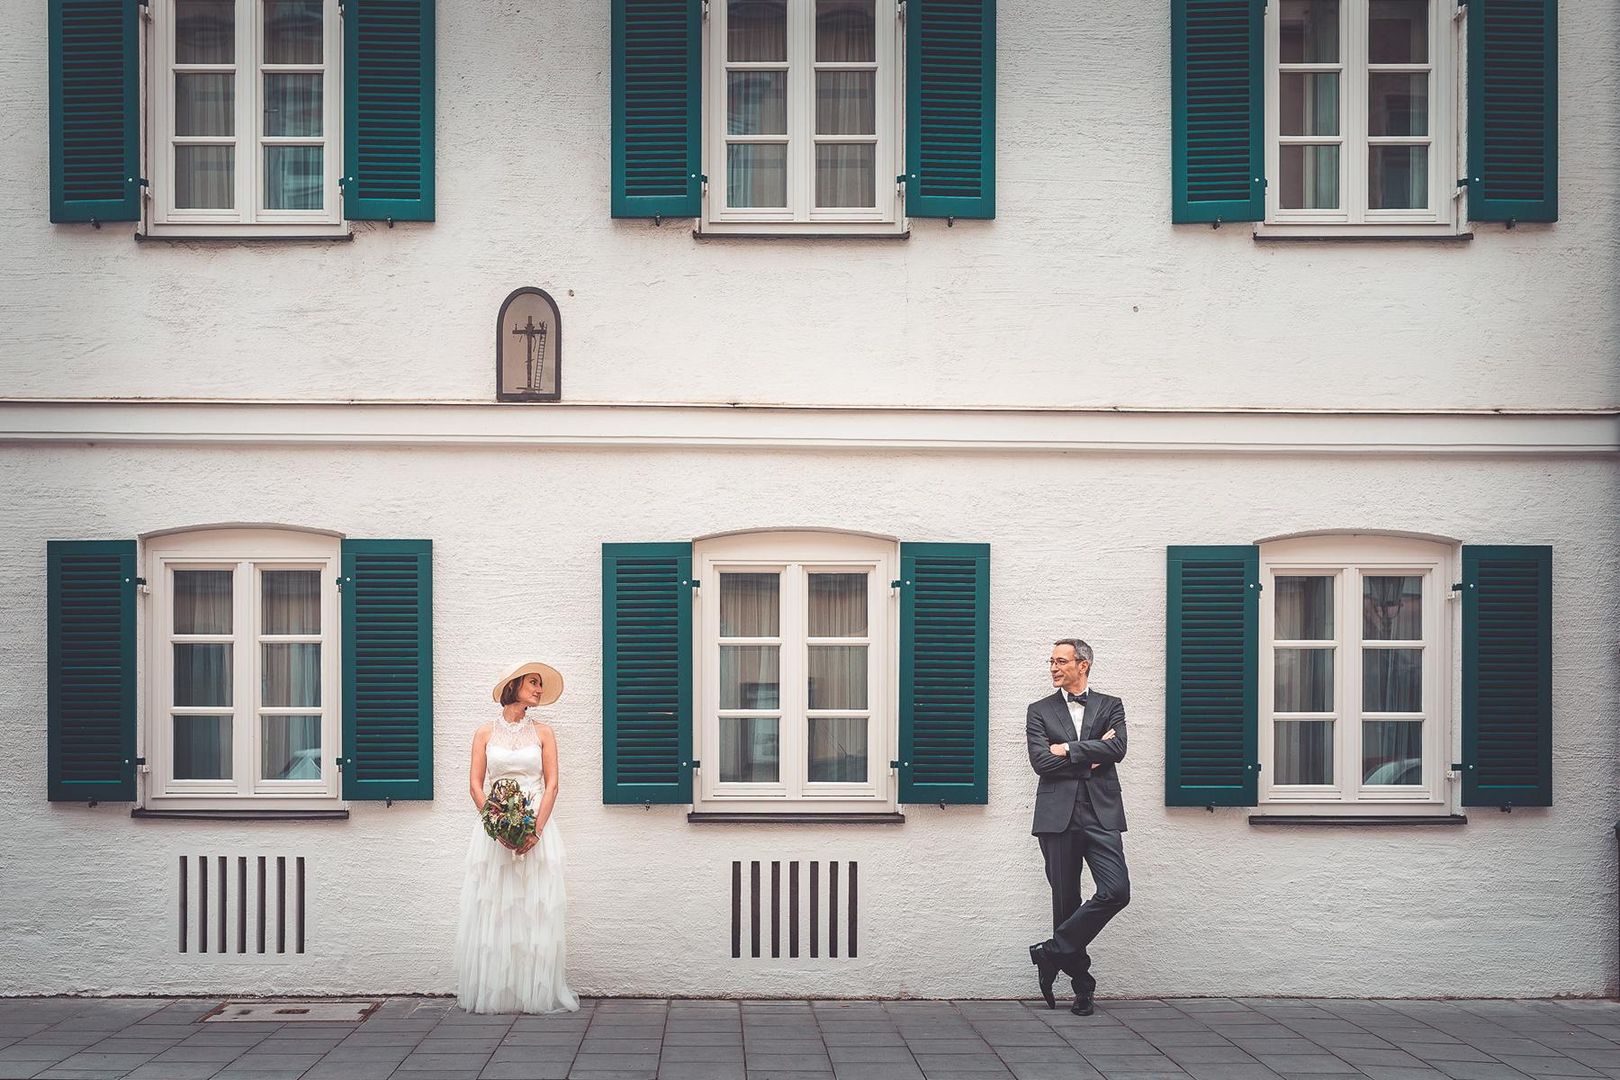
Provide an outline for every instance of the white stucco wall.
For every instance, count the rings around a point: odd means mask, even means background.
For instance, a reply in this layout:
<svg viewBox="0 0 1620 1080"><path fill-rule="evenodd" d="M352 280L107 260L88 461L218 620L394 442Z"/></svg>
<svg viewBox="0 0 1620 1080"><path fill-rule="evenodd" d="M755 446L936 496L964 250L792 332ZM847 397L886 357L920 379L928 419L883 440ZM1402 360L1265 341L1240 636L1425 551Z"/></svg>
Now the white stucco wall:
<svg viewBox="0 0 1620 1080"><path fill-rule="evenodd" d="M552 711L564 776L556 818L568 844L570 974L579 990L600 994L1028 996L1035 987L1024 946L1043 935L1050 903L1029 821L1034 785L1023 751L1023 705L1047 691L1042 664L1052 637L1080 633L1097 647L1096 685L1125 699L1133 738L1122 770L1135 901L1098 941L1096 969L1103 994L1525 995L1602 993L1615 987L1616 726L1620 684L1613 615L1620 598L1613 459L822 452L10 446L0 464L0 804L1 808L0 992L448 992L460 865L473 815L464 793L466 753L473 727L491 714L486 685L499 664L539 656L566 673L569 693ZM600 542L698 537L721 530L806 525L991 544L991 797L987 807L907 807L903 826L709 826L688 824L684 808L603 807L600 800ZM1512 813L1474 810L1461 828L1283 829L1250 827L1242 810L1173 810L1163 807L1164 545L1242 542L1313 529L1382 529L1554 547L1554 807ZM196 523L245 520L313 526L366 537L430 537L435 544L436 800L426 804L354 804L348 822L262 823L131 820L127 806L45 802L45 543L50 538L123 537ZM175 875L178 855L304 855L309 869L308 954L270 963L175 952ZM861 874L861 948L858 960L730 960L729 867L734 858L858 860ZM490 509L523 490L545 493L532 510L501 516Z"/></svg>

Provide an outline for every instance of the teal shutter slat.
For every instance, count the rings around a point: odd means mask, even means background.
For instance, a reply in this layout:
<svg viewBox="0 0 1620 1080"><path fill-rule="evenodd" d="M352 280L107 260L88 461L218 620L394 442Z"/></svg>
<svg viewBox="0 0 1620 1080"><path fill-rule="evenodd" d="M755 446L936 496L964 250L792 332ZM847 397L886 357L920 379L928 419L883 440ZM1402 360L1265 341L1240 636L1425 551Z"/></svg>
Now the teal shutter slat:
<svg viewBox="0 0 1620 1080"><path fill-rule="evenodd" d="M132 801L135 797L135 541L50 541L47 546L47 794L49 801Z"/></svg>
<svg viewBox="0 0 1620 1080"><path fill-rule="evenodd" d="M1259 221L1264 215L1263 23L1265 0L1172 0L1172 218L1173 222Z"/></svg>
<svg viewBox="0 0 1620 1080"><path fill-rule="evenodd" d="M344 540L342 544L343 797L351 800L432 799L432 593L431 540Z"/></svg>
<svg viewBox="0 0 1620 1080"><path fill-rule="evenodd" d="M48 12L50 127L50 220L57 223L139 221L141 192L139 165L138 5L135 0L50 0Z"/></svg>
<svg viewBox="0 0 1620 1080"><path fill-rule="evenodd" d="M983 804L987 803L989 546L981 544L902 543L901 547L900 708L900 803Z"/></svg>
<svg viewBox="0 0 1620 1080"><path fill-rule="evenodd" d="M1253 806L1257 802L1258 754L1258 607L1259 597L1258 548L1253 546L1168 547L1166 673L1166 806Z"/></svg>
<svg viewBox="0 0 1620 1080"><path fill-rule="evenodd" d="M692 547L690 543L603 544L603 802L609 804L679 804L692 802L693 641L692 636Z"/></svg>
<svg viewBox="0 0 1620 1080"><path fill-rule="evenodd" d="M612 0L612 172L611 215L616 218L695 217L700 213L700 44L701 0Z"/></svg>
<svg viewBox="0 0 1620 1080"><path fill-rule="evenodd" d="M905 195L906 213L914 217L988 219L995 217L996 0L909 0L906 13L907 105Z"/></svg>
<svg viewBox="0 0 1620 1080"><path fill-rule="evenodd" d="M1464 546L1463 551L1463 645L1462 686L1463 804L1467 806L1552 806L1551 638L1551 548L1542 546Z"/></svg>
<svg viewBox="0 0 1620 1080"><path fill-rule="evenodd" d="M344 0L344 215L349 220L431 221L435 214L435 0Z"/></svg>
<svg viewBox="0 0 1620 1080"><path fill-rule="evenodd" d="M1473 0L1467 6L1469 219L1479 221L1511 220L1549 222L1557 220L1557 51L1556 0Z"/></svg>

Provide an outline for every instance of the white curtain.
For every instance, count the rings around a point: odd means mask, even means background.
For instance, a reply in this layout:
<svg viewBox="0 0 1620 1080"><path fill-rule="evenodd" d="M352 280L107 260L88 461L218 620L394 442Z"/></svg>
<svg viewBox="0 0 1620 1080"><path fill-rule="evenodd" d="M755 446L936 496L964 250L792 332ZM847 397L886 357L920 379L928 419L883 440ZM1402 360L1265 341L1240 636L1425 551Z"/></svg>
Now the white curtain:
<svg viewBox="0 0 1620 1080"><path fill-rule="evenodd" d="M234 137L235 74L230 72L179 72L175 73L175 136ZM215 209L234 207L234 147L229 145L184 144L175 146L175 204L181 208ZM176 0L175 53L177 64L234 64L234 4L229 0Z"/></svg>
<svg viewBox="0 0 1620 1080"><path fill-rule="evenodd" d="M262 642L260 705L269 708L319 708L322 702L321 645L317 642ZM311 635L321 633L320 572L311 570L264 570L261 575L261 628L265 635ZM282 715L260 717L262 776L266 779L320 779L321 719L319 715Z"/></svg>
<svg viewBox="0 0 1620 1080"><path fill-rule="evenodd" d="M233 570L176 570L173 575L173 632L177 635L224 635L233 633ZM172 646L173 674L173 704L178 707L231 707L233 645L219 642L175 642ZM173 717L173 771L176 779L219 779L231 776L231 717L216 715L183 715Z"/></svg>
<svg viewBox="0 0 1620 1080"><path fill-rule="evenodd" d="M875 71L869 70L824 70L816 73L816 134L875 136ZM872 142L848 143L818 143L815 154L815 203L824 207L866 207L875 206L875 146ZM870 63L876 59L874 0L818 0L816 23L816 59L823 63Z"/></svg>
<svg viewBox="0 0 1620 1080"><path fill-rule="evenodd" d="M1288 785L1301 784L1329 784L1334 782L1334 721L1275 721L1276 783Z"/></svg>

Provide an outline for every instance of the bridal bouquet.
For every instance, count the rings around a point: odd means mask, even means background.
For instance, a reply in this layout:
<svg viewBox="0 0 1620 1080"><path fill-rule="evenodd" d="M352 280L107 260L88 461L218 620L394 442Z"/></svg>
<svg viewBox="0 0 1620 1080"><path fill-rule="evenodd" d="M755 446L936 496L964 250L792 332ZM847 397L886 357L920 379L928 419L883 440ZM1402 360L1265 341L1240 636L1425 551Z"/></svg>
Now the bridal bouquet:
<svg viewBox="0 0 1620 1080"><path fill-rule="evenodd" d="M483 807L482 815L484 829L491 838L515 850L527 843L536 834L534 806L517 782L509 778L503 778L495 781Z"/></svg>

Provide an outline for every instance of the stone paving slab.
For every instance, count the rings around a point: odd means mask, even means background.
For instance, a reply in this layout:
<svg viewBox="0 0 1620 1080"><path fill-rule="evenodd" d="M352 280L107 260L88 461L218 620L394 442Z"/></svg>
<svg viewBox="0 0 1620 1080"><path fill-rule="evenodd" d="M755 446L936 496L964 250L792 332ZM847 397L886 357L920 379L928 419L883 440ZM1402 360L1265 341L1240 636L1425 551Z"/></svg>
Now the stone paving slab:
<svg viewBox="0 0 1620 1080"><path fill-rule="evenodd" d="M389 998L365 1021L352 1023L276 1022L203 1025L217 999L0 998L0 1080L1620 1080L1620 1002L1596 1000L1432 1001L1244 998L1101 1001L1094 1016L1081 1018L1034 1001L861 1001L587 1000L575 1015L472 1017L444 998Z"/></svg>

